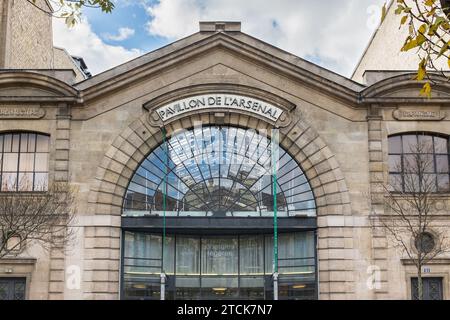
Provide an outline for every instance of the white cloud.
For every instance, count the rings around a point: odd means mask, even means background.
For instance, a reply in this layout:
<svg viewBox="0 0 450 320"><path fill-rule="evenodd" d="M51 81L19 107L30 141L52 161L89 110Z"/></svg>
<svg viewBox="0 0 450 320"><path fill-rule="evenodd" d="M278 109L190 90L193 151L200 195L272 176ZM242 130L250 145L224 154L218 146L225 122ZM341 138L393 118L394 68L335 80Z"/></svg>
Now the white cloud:
<svg viewBox="0 0 450 320"><path fill-rule="evenodd" d="M348 76L355 66L376 26L372 23L377 13L372 10L374 4L380 6L385 0L330 0L326 1L294 0L262 1L258 0L159 0L159 2L147 6L147 11L151 19L148 24L149 34L165 37L171 40L180 38L198 31L198 22L210 20L233 20L242 22L242 31L297 55L314 61L332 70Z"/></svg>
<svg viewBox="0 0 450 320"><path fill-rule="evenodd" d="M138 49L127 49L121 46L116 46L105 44L98 35L94 33L88 21L84 19L73 28L68 28L64 23L63 19L54 19L53 24L53 29L54 45L60 47L65 48L70 54L83 57L90 71L94 74L104 71L134 58L144 53Z"/></svg>
<svg viewBox="0 0 450 320"><path fill-rule="evenodd" d="M105 39L113 41L123 41L129 38L135 34L135 30L131 28L125 27L123 28L119 28L118 33L114 35L112 34L105 34L104 37Z"/></svg>

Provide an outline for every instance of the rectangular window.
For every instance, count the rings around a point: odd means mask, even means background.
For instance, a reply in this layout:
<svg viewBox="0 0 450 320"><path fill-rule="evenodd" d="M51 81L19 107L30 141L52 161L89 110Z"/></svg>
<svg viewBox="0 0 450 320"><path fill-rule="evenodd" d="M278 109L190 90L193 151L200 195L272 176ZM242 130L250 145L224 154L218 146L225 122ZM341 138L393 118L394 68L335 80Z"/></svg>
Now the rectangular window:
<svg viewBox="0 0 450 320"><path fill-rule="evenodd" d="M450 168L449 139L442 137L421 133L397 136L389 137L389 157L388 161L389 171L389 181L394 190L400 192L449 192L450 190L448 183L450 176Z"/></svg>
<svg viewBox="0 0 450 320"><path fill-rule="evenodd" d="M9 133L0 135L0 141L1 163L0 167L1 171L1 191L45 191L48 187L48 173L49 151L49 136L32 133Z"/></svg>

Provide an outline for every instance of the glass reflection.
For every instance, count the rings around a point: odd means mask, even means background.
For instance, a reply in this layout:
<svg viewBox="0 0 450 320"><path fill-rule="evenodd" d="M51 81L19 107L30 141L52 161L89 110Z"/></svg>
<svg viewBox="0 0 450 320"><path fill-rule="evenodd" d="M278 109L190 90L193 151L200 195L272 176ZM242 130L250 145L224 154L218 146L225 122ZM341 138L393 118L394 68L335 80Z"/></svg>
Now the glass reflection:
<svg viewBox="0 0 450 320"><path fill-rule="evenodd" d="M175 134L164 143L156 148L142 163L135 173L129 185L124 202L124 214L129 216L152 215L161 215L163 208L163 195L166 194L166 216L269 216L273 215L273 188L271 154L271 143L269 139L255 131L231 127L219 127L213 126L197 128ZM280 149L279 154L276 197L280 216L293 216L298 214L315 216L315 205L314 196L304 173L292 157L284 150Z"/></svg>

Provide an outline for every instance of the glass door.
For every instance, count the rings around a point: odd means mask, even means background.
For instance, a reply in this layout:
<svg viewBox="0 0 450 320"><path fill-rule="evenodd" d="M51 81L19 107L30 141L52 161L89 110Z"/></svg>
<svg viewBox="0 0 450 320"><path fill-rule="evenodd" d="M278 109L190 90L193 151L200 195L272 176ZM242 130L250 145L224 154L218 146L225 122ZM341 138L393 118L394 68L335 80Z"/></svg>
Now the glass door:
<svg viewBox="0 0 450 320"><path fill-rule="evenodd" d="M204 299L243 299L250 300L273 299L273 240L271 235L239 235L225 236L175 235L167 236L163 256L162 236L158 235L126 231L124 239L122 290L124 299L160 299L161 272L166 273L166 298L191 300ZM317 289L314 231L307 232L285 233L279 235L279 299L317 299Z"/></svg>
<svg viewBox="0 0 450 320"><path fill-rule="evenodd" d="M201 281L202 293L202 299L235 299L239 298L239 247L238 237L202 237L201 259L202 277Z"/></svg>

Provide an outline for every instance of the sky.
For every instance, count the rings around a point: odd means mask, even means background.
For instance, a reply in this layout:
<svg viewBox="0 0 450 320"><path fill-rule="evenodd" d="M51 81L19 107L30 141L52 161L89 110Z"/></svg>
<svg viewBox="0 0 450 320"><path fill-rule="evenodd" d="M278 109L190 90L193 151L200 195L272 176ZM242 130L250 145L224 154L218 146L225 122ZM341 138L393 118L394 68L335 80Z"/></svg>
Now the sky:
<svg viewBox="0 0 450 320"><path fill-rule="evenodd" d="M54 44L67 50L70 54L83 57L90 70L94 75L199 31L198 21L241 21L243 32L342 75L349 77L367 45L380 20L381 7L385 0L278 0L274 1L262 0L114 0L116 6L111 14L102 13L99 9L83 9L82 21L73 28L66 27L62 19L54 18L53 29Z"/></svg>

